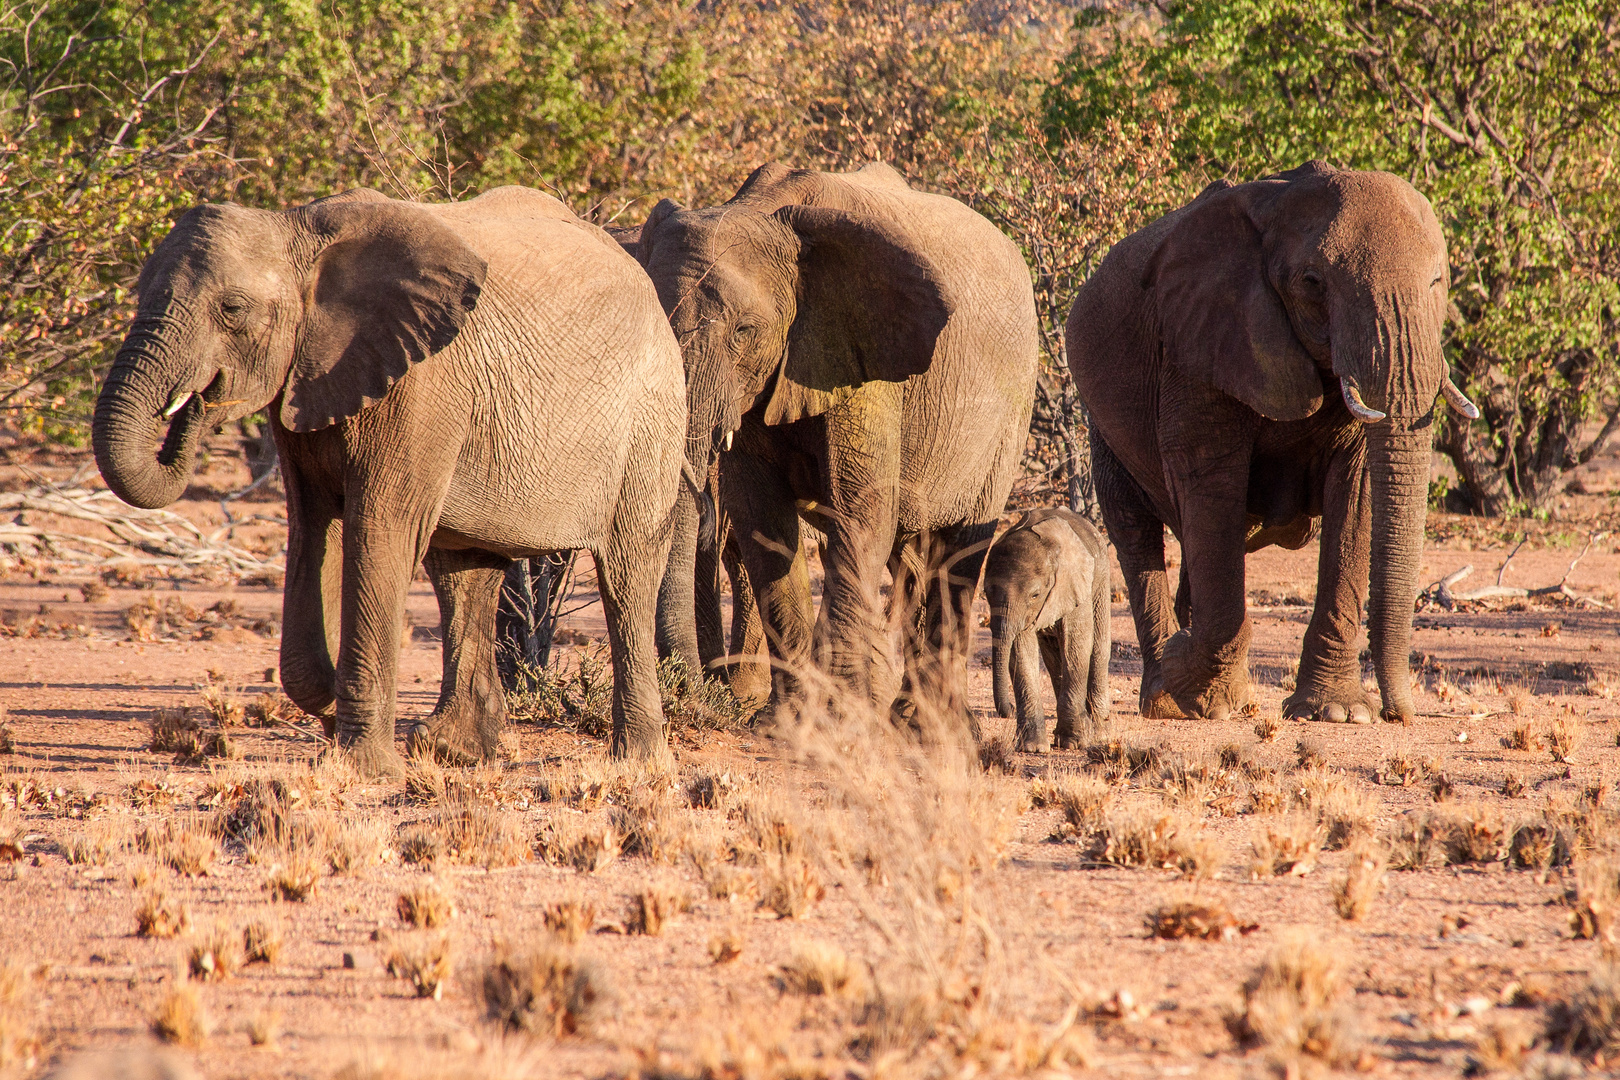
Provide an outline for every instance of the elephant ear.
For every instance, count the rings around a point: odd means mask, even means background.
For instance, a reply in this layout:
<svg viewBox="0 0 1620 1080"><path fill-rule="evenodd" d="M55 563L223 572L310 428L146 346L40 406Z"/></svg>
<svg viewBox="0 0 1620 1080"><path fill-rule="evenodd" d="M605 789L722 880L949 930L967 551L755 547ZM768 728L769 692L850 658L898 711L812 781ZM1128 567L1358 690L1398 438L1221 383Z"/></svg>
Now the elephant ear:
<svg viewBox="0 0 1620 1080"><path fill-rule="evenodd" d="M1090 575L1095 559L1081 542L1077 533L1062 516L1054 515L1036 521L1030 528L1053 554L1055 567L1053 583L1033 624L1036 630L1046 630L1070 612L1083 609L1090 611Z"/></svg>
<svg viewBox="0 0 1620 1080"><path fill-rule="evenodd" d="M1142 286L1154 291L1166 358L1187 374L1220 389L1271 420L1297 420L1313 414L1323 401L1322 379L1313 359L1295 336L1285 305L1267 280L1262 231L1255 218L1286 184L1259 182L1224 189L1212 185L1190 205L1150 258Z"/></svg>
<svg viewBox="0 0 1620 1080"><path fill-rule="evenodd" d="M763 418L768 425L783 424L823 414L869 381L899 382L929 370L938 338L956 306L938 268L895 229L877 219L825 208L793 205L774 213L799 238L797 313L788 331L784 359Z"/></svg>
<svg viewBox="0 0 1620 1080"><path fill-rule="evenodd" d="M322 245L305 288L305 315L281 404L281 421L288 429L301 432L322 429L380 400L413 366L445 348L455 339L477 302L487 269L485 262L451 230L425 210L397 203L366 200L322 203L309 220Z"/></svg>

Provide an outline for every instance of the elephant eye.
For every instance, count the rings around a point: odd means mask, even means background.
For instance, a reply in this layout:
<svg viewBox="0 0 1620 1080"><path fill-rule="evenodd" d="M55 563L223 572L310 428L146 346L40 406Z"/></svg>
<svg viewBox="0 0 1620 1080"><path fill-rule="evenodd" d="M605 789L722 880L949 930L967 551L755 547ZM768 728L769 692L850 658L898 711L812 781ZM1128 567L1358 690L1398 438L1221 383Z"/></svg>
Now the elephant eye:
<svg viewBox="0 0 1620 1080"><path fill-rule="evenodd" d="M1323 285L1322 278L1315 271L1307 270L1301 276L1301 280L1305 286L1314 291L1320 291Z"/></svg>

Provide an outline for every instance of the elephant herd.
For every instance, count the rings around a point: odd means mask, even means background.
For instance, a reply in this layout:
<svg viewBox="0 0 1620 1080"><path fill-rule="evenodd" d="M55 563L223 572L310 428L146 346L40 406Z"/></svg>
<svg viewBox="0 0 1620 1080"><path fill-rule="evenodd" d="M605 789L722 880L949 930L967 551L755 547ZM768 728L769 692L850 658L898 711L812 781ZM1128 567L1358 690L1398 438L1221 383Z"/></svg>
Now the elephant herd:
<svg viewBox="0 0 1620 1080"><path fill-rule="evenodd" d="M1030 751L1048 744L1035 681L1043 656L1057 694L1059 746L1107 709L1109 556L1092 525L1065 511L1035 512L991 546L1026 444L1038 367L1038 320L1028 270L1015 244L960 201L915 190L885 164L834 174L761 166L724 205L696 210L661 201L639 229L600 230L540 191L505 186L458 204L405 203L360 189L280 212L205 204L184 215L142 268L138 312L97 400L92 443L106 484L130 504L159 508L182 495L203 432L267 409L283 468L289 523L281 663L285 692L372 776L402 772L394 725L399 626L411 577L423 565L440 604L445 668L436 710L410 728L409 749L463 762L493 755L505 714L493 634L503 575L511 559L585 548L595 557L611 652L614 754L668 757L656 666L660 650L757 688L770 710L794 707L828 688L902 719L939 664L963 664L981 575L992 604L996 701ZM1142 714L1222 719L1249 701L1243 556L1269 543L1298 548L1320 534L1319 588L1288 715L1370 722L1358 648L1363 606L1386 719L1411 715L1407 662L1437 393L1467 414L1473 408L1447 378L1440 345L1447 281L1445 244L1427 200L1398 177L1310 165L1239 186L1222 182L1116 245L1077 296L1066 329L1068 361L1089 417L1098 500L1125 579L1143 657ZM721 557L732 572L737 614L727 658L714 579ZM820 530L824 583L818 611L813 601L801 526ZM1165 572L1164 527L1179 537L1184 555L1174 596ZM891 660L895 608L909 617L900 671Z"/></svg>

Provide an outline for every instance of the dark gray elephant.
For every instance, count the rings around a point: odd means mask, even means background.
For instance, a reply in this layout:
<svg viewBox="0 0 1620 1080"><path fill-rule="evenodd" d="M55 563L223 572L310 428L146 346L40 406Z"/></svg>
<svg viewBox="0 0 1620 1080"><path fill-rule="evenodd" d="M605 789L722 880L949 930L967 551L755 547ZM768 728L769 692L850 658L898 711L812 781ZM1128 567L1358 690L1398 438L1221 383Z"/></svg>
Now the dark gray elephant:
<svg viewBox="0 0 1620 1080"><path fill-rule="evenodd" d="M268 406L287 487L289 528L281 665L285 688L372 775L402 771L393 741L398 634L413 568L425 564L439 599L444 632L444 680L437 710L411 732L412 746L467 759L491 755L505 711L493 653L497 594L510 557L589 548L597 559L615 672L613 749L620 754L667 757L655 668L654 613L683 461L685 394L679 350L645 273L606 235L539 191L503 187L467 202L439 205L401 203L362 189L279 213L214 204L189 211L147 261L140 280L140 310L100 394L92 430L97 461L111 489L135 506L161 507L181 496L202 431Z"/></svg>
<svg viewBox="0 0 1620 1080"><path fill-rule="evenodd" d="M1037 677L1044 659L1056 700L1055 746L1067 749L1108 718L1110 703L1109 691L1111 567L1106 544L1090 521L1066 508L1030 511L996 541L985 562L984 591L991 613L993 688L998 715L1017 719L1019 750L1040 753L1048 749L1047 730Z"/></svg>
<svg viewBox="0 0 1620 1080"><path fill-rule="evenodd" d="M1250 700L1244 554L1270 544L1300 548L1321 530L1316 607L1305 635L1296 688L1284 704L1285 715L1366 722L1372 718L1359 663L1362 605L1368 594L1368 638L1386 719L1405 721L1413 715L1408 659L1427 498L1435 399L1440 392L1466 416L1478 413L1448 378L1441 345L1447 290L1447 246L1428 201L1393 174L1339 170L1315 162L1253 183L1212 185L1191 203L1117 243L1078 295L1067 324L1068 361L1089 414L1098 498L1127 583L1144 665L1140 707L1145 716L1227 717ZM1186 593L1173 608L1165 573L1163 529L1168 526L1182 542Z"/></svg>
<svg viewBox="0 0 1620 1080"><path fill-rule="evenodd" d="M719 502L751 585L772 660L772 702L800 700L799 676L813 661L852 697L886 710L896 700L882 578L888 569L898 601L916 613L906 654L906 687L949 673L932 665L951 642L960 674L982 559L1023 453L1038 361L1036 316L1028 271L1016 246L985 219L954 200L913 190L888 166L872 165L850 175L797 171L773 164L760 167L724 206L691 211L664 200L641 229L637 247L682 346L687 374L693 467L706 472L710 451L719 452ZM660 637L665 648L699 665L693 597L698 513L694 500L684 497L660 604ZM816 617L800 535L800 515L826 534L824 594Z"/></svg>

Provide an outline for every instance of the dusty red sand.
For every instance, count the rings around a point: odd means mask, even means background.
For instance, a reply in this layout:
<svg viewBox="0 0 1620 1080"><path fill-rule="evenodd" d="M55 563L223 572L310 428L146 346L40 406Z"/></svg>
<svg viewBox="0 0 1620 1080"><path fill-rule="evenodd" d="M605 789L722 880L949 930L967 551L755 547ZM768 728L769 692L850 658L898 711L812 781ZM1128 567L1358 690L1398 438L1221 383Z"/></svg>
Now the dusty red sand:
<svg viewBox="0 0 1620 1080"><path fill-rule="evenodd" d="M1125 988L1145 1007L1140 1018L1096 1021L1095 1071L1104 1075L1253 1075L1265 1059L1236 1045L1224 1022L1249 974L1289 924L1311 924L1352 966L1353 1010L1370 1042L1362 1065L1382 1075L1456 1075L1482 1022L1458 1010L1496 1004L1512 982L1567 994L1599 961L1596 944L1571 939L1563 897L1571 879L1487 866L1393 873L1367 922L1343 923L1333 915L1328 889L1346 854L1328 853L1309 876L1250 880L1247 847L1260 818L1210 816L1231 857L1218 879L1193 887L1160 870L1085 869L1075 844L1046 842L1059 820L1053 809L1025 813L1002 865L978 886L1010 962L1002 991L1028 1021L1057 1022L1076 982L1100 997ZM442 1001L420 999L374 964L373 930L396 928L395 897L426 872L393 860L357 878L328 876L314 901L274 905L288 928L283 959L201 989L215 1032L189 1059L207 1076L329 1076L365 1052L482 1062L497 1073L516 1058L542 1075L599 1075L634 1067L642 1049L682 1054L741 1017L779 1025L811 1043L833 1006L782 992L772 976L800 939L835 940L855 955L884 948L851 901L835 888L800 921L776 921L706 898L657 937L594 934L585 943L618 985L617 1013L586 1037L508 1046L484 1019L476 972L494 940L532 935L545 902L582 895L613 919L648 877L680 879L700 895L694 873L621 858L593 877L536 861L497 871L439 866L461 912L451 928L458 968ZM152 710L192 703L211 676L249 696L271 689L278 640L245 629L222 632L215 640L131 641L124 613L140 600L177 598L198 611L229 598L244 616L279 615L280 596L271 589L156 580L150 589L119 587L88 603L64 566L33 576L25 564L0 580L0 622L40 637L13 636L0 645L0 693L16 752L0 759L0 798L13 797L30 779L59 794L20 810L28 854L0 867L0 957L44 967L25 1010L44 1044L39 1069L86 1047L155 1046L148 1017L175 978L180 943L134 936L132 872L149 860L129 851L102 867L71 867L59 847L84 822L62 813L78 793L109 795L107 814L142 821L123 794L139 778L162 778L181 792L180 807L202 794L210 773L147 750ZM1459 803L1485 800L1510 815L1615 779L1620 709L1603 674L1620 670L1620 614L1583 605L1417 615L1414 650L1430 658L1412 727L1284 724L1272 742L1257 741L1254 717L1221 724L1141 720L1134 711L1138 674L1128 610L1115 604L1113 687L1119 738L1202 755L1234 743L1268 766L1292 767L1299 738L1317 739L1329 765L1380 801L1383 821L1433 805L1427 786L1377 786L1372 770L1393 752L1440 759ZM1275 716L1309 611L1314 579L1315 550L1262 552L1248 561L1259 715ZM1615 461L1582 473L1588 488L1513 559L1507 584L1556 583L1591 531L1613 529ZM168 882L201 925L268 912L260 869L229 848L209 876ZM1222 900L1259 931L1220 945L1144 938L1142 916L1161 902L1190 894ZM1449 538L1426 554L1425 582L1472 561L1479 570L1462 588L1489 583L1511 544L1514 522L1432 521ZM774 773L771 744L746 733L687 735L675 747L682 772ZM1571 765L1499 744L1520 719L1507 711L1506 694L1518 685L1534 694L1528 720L1567 715L1584 736ZM602 755L602 743L554 729L514 727L508 776L529 778L547 758ZM416 634L401 650L401 720L428 713L438 692L439 648ZM1613 605L1620 574L1614 536L1596 541L1568 580L1575 591ZM304 760L318 748L307 726L239 732L248 761ZM346 792L349 810L404 824L426 813L392 786L360 785ZM242 470L221 453L183 511L195 520L221 520L212 496L243 482ZM1011 726L990 716L987 630L971 667L972 700L993 735ZM275 1049L250 1048L245 1022L264 1010L280 1012L283 1035ZM706 942L724 927L741 928L743 957L723 967L711 963ZM418 628L438 622L430 587L416 583L409 608ZM599 607L572 616L569 628L600 636ZM536 801L520 808L533 834L556 808ZM1512 801L1499 793L1505 774L1522 776L1529 792ZM1077 755L1020 758L1028 774ZM273 492L241 512L280 514ZM71 463L35 460L34 468L62 477ZM1462 915L1469 925L1440 937L1441 919ZM1443 701L1435 692L1442 678L1463 691Z"/></svg>

